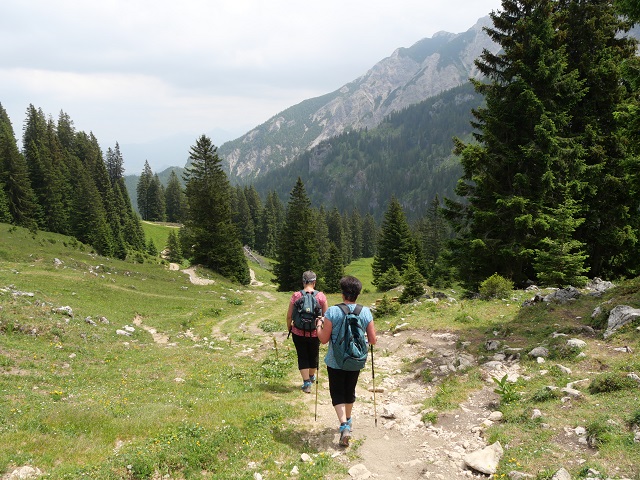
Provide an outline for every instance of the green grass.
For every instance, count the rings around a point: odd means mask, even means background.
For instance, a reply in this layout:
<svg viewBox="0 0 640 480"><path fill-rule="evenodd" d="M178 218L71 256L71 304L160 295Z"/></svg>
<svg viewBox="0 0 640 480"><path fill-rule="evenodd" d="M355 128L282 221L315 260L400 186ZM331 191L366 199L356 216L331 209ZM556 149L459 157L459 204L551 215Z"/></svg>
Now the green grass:
<svg viewBox="0 0 640 480"><path fill-rule="evenodd" d="M172 478L252 478L255 471L267 478L285 478L296 464L302 478L344 478L344 465L310 447L304 427L290 421L296 414L297 374L293 346L272 336L284 331L284 313L291 292L276 292L269 261L249 263L262 286L249 288L233 284L210 272L200 272L216 281L210 286L193 286L185 275L157 262L134 263L98 257L91 248L58 234L36 233L0 223L0 475L26 463L37 466L51 478L139 479L168 474ZM481 364L494 354L483 347L488 338L525 353L535 346L546 345L552 353L546 364L539 364L524 354L520 360L522 379L515 385L520 401L498 404L505 418L484 432L487 442L499 441L510 448L500 463L497 477L515 469L539 478L567 465L575 479L590 466L611 477L640 478L640 450L633 440L633 430L640 422L640 389L623 380L629 372L640 374L640 339L634 323L605 340L584 332L582 325L602 326L602 319L590 319L595 306L623 304L640 308L640 280L634 278L598 298L586 295L571 304L520 307L533 294L517 291L506 300L463 300L456 288L445 291L453 300L402 305L397 313L375 320L380 334L407 322L406 331L451 331L460 337L458 348L476 356ZM431 371L419 372L422 361L406 363L430 388L424 399L424 420L437 423L439 413L454 410L481 386L496 386L476 368L442 377ZM358 301L368 306L383 296L371 286L371 258L352 263L345 271L362 279L365 290ZM584 453L566 441L565 428L585 427L593 434L598 456ZM567 403L547 389L586 378L595 386L581 385L582 398ZM566 337L552 337L555 332L587 340L584 358L565 348ZM156 344L147 326L165 335L167 344ZM71 306L74 317L53 312L61 306ZM126 325L136 328L130 337L115 333ZM311 453L314 462L300 463L301 452ZM533 408L542 410L542 419L530 420ZM624 345L632 348L632 355L613 350ZM571 368L572 374L561 372L556 363ZM331 305L340 301L339 295L328 295ZM158 233L169 228L156 225Z"/></svg>
<svg viewBox="0 0 640 480"><path fill-rule="evenodd" d="M177 233L178 230L176 226L167 224L143 221L142 226L145 236L147 244L149 239L153 240L154 244L159 252L163 250L167 245L168 236L170 231L173 230Z"/></svg>

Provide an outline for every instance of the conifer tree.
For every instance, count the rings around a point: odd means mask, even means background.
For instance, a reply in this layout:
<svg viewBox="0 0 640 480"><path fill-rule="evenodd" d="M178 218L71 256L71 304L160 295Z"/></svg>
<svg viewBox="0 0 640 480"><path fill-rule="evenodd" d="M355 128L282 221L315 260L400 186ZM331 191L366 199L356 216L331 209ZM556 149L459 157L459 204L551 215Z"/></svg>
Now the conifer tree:
<svg viewBox="0 0 640 480"><path fill-rule="evenodd" d="M309 270L318 271L319 267L316 234L316 227L310 201L306 193L302 180L299 176L290 194L290 198L287 207L285 219L278 243L277 259L278 263L274 267L274 272L279 291L292 291L300 289L302 272Z"/></svg>
<svg viewBox="0 0 640 480"><path fill-rule="evenodd" d="M314 219L314 223L316 227L315 234L316 235L317 251L319 262L319 266L317 272L320 281L317 286L324 288L324 284L323 281L329 267L328 262L330 251L329 228L327 222L327 214L325 211L323 205L318 209L312 209Z"/></svg>
<svg viewBox="0 0 640 480"><path fill-rule="evenodd" d="M353 209L349 218L351 235L351 241L352 259L355 260L362 258L363 254L363 221L361 215L357 209Z"/></svg>
<svg viewBox="0 0 640 480"><path fill-rule="evenodd" d="M581 158L585 166L582 178L584 187L575 198L579 201L579 216L586 220L576 230L576 238L585 245L591 273L596 276L625 276L637 274L640 270L640 258L637 254L640 235L640 198L634 194L632 180L640 166L635 155L625 149L627 142L618 135L620 126L618 122L620 106L630 99L637 99L640 91L624 81L625 67L636 58L637 41L623 34L630 28L617 13L610 0L561 0L560 4L562 13L560 28L567 46L569 68L576 69L585 88L585 94L571 109L572 120L569 126L569 135L583 150Z"/></svg>
<svg viewBox="0 0 640 480"><path fill-rule="evenodd" d="M18 148L14 132L9 117L0 103L0 180L4 185L4 190L7 201L12 223L29 228L36 229L37 202L35 194L31 187L27 163Z"/></svg>
<svg viewBox="0 0 640 480"><path fill-rule="evenodd" d="M192 252L194 261L203 265L230 279L246 285L250 282L249 270L238 231L232 220L231 203L231 188L227 177L221 166L221 161L217 153L217 149L206 135L201 135L190 149L189 155L190 165L185 171L186 193L188 207L187 216L184 226L186 236L194 245Z"/></svg>
<svg viewBox="0 0 640 480"><path fill-rule="evenodd" d="M157 174L153 174L147 190L147 220L152 221L161 222L165 220L165 192L164 187L161 183Z"/></svg>
<svg viewBox="0 0 640 480"><path fill-rule="evenodd" d="M182 263L182 252L178 235L174 229L171 229L168 236L167 241L166 249L168 252L168 258L169 262L176 263Z"/></svg>
<svg viewBox="0 0 640 480"><path fill-rule="evenodd" d="M335 206L327 215L328 238L329 242L334 243L342 255L344 265L348 264L348 258L346 240L345 242L344 223L341 214Z"/></svg>
<svg viewBox="0 0 640 480"><path fill-rule="evenodd" d="M2 182L0 182L0 223L11 223L12 219L11 212L10 214L8 200L6 194L4 190L4 186Z"/></svg>
<svg viewBox="0 0 640 480"><path fill-rule="evenodd" d="M336 293L340 292L340 280L344 275L344 268L342 254L334 243L330 241L329 251L327 259L323 281L323 288L325 293Z"/></svg>
<svg viewBox="0 0 640 480"><path fill-rule="evenodd" d="M416 262L415 255L410 255L404 272L402 276L402 283L404 288L399 298L400 303L408 303L423 295L425 292L425 285L426 281L419 271Z"/></svg>
<svg viewBox="0 0 640 480"><path fill-rule="evenodd" d="M136 192L137 192L137 204L140 215L143 220L149 220L149 202L150 204L149 195L149 188L153 178L153 173L147 159L145 161L143 170L138 181Z"/></svg>
<svg viewBox="0 0 640 480"><path fill-rule="evenodd" d="M372 213L367 213L364 218L362 230L363 247L362 254L364 258L370 258L375 256L377 248L378 228Z"/></svg>
<svg viewBox="0 0 640 480"><path fill-rule="evenodd" d="M373 284L376 285L381 276L393 266L399 272L403 272L411 255L415 255L415 243L408 224L402 207L395 196L390 201L386 212L385 213L377 245L377 252L374 258L372 267L373 273Z"/></svg>
<svg viewBox="0 0 640 480"><path fill-rule="evenodd" d="M165 190L165 199L166 221L173 223L181 223L184 217L185 203L185 198L183 190L178 177L173 169L170 174L166 189Z"/></svg>
<svg viewBox="0 0 640 480"><path fill-rule="evenodd" d="M533 255L542 234L535 227L535 222L545 207L557 205L567 183L575 181L581 166L578 154L565 133L571 121L570 110L582 97L584 90L575 72L568 69L566 48L560 42L556 23L555 2L550 0L503 0L503 10L490 13L494 27L485 29L490 37L502 47L498 54L485 51L475 63L486 79L486 83L474 81L476 90L485 96L486 105L473 111L476 143L464 144L456 139L456 153L460 154L464 173L455 192L466 199L466 203L447 200L446 216L452 220L457 236L452 244L454 261L466 286L476 288L480 281L495 273L519 282L534 278Z"/></svg>
<svg viewBox="0 0 640 480"><path fill-rule="evenodd" d="M584 244L578 240L574 238L575 229L585 221L581 218L575 218L577 210L577 202L571 198L568 198L556 208L550 208L543 215L541 220L546 226L546 230L550 235L541 240L537 249L534 265L536 269L538 279L546 286L563 288L569 286L581 287L585 285L588 279L584 274L590 269L584 266L584 262L587 256L584 252Z"/></svg>
<svg viewBox="0 0 640 480"><path fill-rule="evenodd" d="M248 245L251 249L255 248L256 236L255 227L253 219L245 193L247 191L237 185L234 191L235 200L234 221L240 233L243 245Z"/></svg>
<svg viewBox="0 0 640 480"><path fill-rule="evenodd" d="M119 146L118 142L116 142L114 149L108 148L105 159L107 171L112 184L116 183L117 179L123 178L124 172L124 160L121 152Z"/></svg>
<svg viewBox="0 0 640 480"><path fill-rule="evenodd" d="M257 239L257 249L265 256L269 258L275 258L277 249L280 224L283 213L283 207L275 191L268 192L260 224L260 233Z"/></svg>

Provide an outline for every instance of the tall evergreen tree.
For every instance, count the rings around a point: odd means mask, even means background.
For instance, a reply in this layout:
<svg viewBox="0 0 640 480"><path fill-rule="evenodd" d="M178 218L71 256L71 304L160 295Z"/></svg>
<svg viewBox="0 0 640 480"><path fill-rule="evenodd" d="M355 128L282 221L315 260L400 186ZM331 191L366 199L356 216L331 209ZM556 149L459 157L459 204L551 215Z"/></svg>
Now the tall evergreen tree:
<svg viewBox="0 0 640 480"><path fill-rule="evenodd" d="M149 198L149 188L153 178L153 173L147 159L145 163L136 188L138 210L142 219L147 221L149 218L150 201Z"/></svg>
<svg viewBox="0 0 640 480"><path fill-rule="evenodd" d="M108 173L111 180L112 184L124 176L124 161L118 142L116 142L114 149L108 148L105 160Z"/></svg>
<svg viewBox="0 0 640 480"><path fill-rule="evenodd" d="M178 235L174 229L171 229L168 236L167 241L166 249L168 252L168 258L169 262L178 263L182 263L182 252L179 240Z"/></svg>
<svg viewBox="0 0 640 480"><path fill-rule="evenodd" d="M425 285L426 281L419 271L419 270L416 264L416 259L414 255L410 255L404 272L402 276L402 281L404 288L399 298L399 303L408 303L423 295L425 292Z"/></svg>
<svg viewBox="0 0 640 480"><path fill-rule="evenodd" d="M324 277L323 288L325 293L336 293L340 292L340 281L344 274L344 268L342 255L335 243L330 242L328 257L327 257Z"/></svg>
<svg viewBox="0 0 640 480"><path fill-rule="evenodd" d="M5 192L3 183L0 180L0 223L11 223L12 217L9 208L9 203Z"/></svg>
<svg viewBox="0 0 640 480"><path fill-rule="evenodd" d="M404 272L411 255L415 256L415 245L414 240L401 205L395 196L390 201L386 212L385 213L377 245L377 252L374 258L372 266L373 276L373 284L377 285L378 280L393 266L400 272Z"/></svg>
<svg viewBox="0 0 640 480"><path fill-rule="evenodd" d="M375 219L371 213L367 213L364 218L363 225L363 231L362 235L363 241L363 249L362 253L364 258L370 258L375 256L377 249L378 228Z"/></svg>
<svg viewBox="0 0 640 480"><path fill-rule="evenodd" d="M36 197L30 182L28 166L23 156L19 151L13 128L6 112L0 103L0 180L4 185L4 190L12 220L16 225L36 229L36 223L38 207Z"/></svg>
<svg viewBox="0 0 640 480"><path fill-rule="evenodd" d="M585 93L575 71L568 70L566 49L559 40L554 10L555 2L551 0L503 0L503 10L490 14L494 27L485 29L490 37L502 47L499 53L493 54L485 50L476 63L488 83L474 82L476 90L485 96L486 106L473 111L477 144L456 141L456 153L460 154L464 173L455 190L467 203L447 200L446 215L452 222L458 238L451 245L460 276L468 287L475 288L483 280L496 272L517 282L534 278L533 255L542 233L536 230L535 222L545 207L556 205L566 184L575 180L581 168L578 156L564 133L571 120L569 111Z"/></svg>
<svg viewBox="0 0 640 480"><path fill-rule="evenodd" d="M275 192L272 191L268 193L260 223L260 233L257 239L257 249L265 256L269 258L275 258L277 249L279 232L281 222L278 218L282 218L284 208L281 203L279 198Z"/></svg>
<svg viewBox="0 0 640 480"><path fill-rule="evenodd" d="M234 190L235 202L235 209L233 213L234 222L239 230L243 245L248 245L251 249L255 248L256 234L256 229L245 193L247 191L237 185Z"/></svg>
<svg viewBox="0 0 640 480"><path fill-rule="evenodd" d="M636 57L637 41L624 35L630 26L621 19L610 0L560 0L561 21L559 29L567 46L569 68L577 70L587 92L571 110L572 120L569 126L570 135L583 149L582 159L586 166L583 178L585 188L580 191L579 215L586 220L576 231L576 238L586 246L591 274L598 276L626 276L640 273L640 259L637 254L640 241L640 198L634 194L630 176L637 172L638 164L626 150L618 135L620 125L617 120L619 107L630 98L638 98L639 89L624 88L625 66Z"/></svg>
<svg viewBox="0 0 640 480"><path fill-rule="evenodd" d="M319 277L318 288L325 288L324 280L330 267L328 263L330 252L330 245L328 221L327 214L325 211L323 205L318 209L312 209L314 218L316 243L317 247L317 252L319 261L319 265L316 271Z"/></svg>
<svg viewBox="0 0 640 480"><path fill-rule="evenodd" d="M287 207L285 220L278 243L277 263L274 267L274 272L279 291L292 291L300 288L301 276L304 271L311 270L315 271L319 270L319 262L317 250L316 229L314 222L314 215L301 178L299 177L290 194L290 198Z"/></svg>
<svg viewBox="0 0 640 480"><path fill-rule="evenodd" d="M328 239L330 242L334 243L342 255L343 265L346 265L348 256L342 216L335 206L327 215Z"/></svg>
<svg viewBox="0 0 640 480"><path fill-rule="evenodd" d="M200 263L226 277L245 285L249 284L250 280L249 270L238 231L232 220L231 203L231 188L227 177L221 166L221 161L217 153L217 149L206 135L201 135L190 149L189 155L190 165L185 171L186 193L188 208L187 216L184 227L188 238L194 243L193 254L195 263Z"/></svg>
<svg viewBox="0 0 640 480"><path fill-rule="evenodd" d="M161 183L157 174L153 174L147 190L147 220L152 221L161 222L165 220L165 192L164 187Z"/></svg>
<svg viewBox="0 0 640 480"><path fill-rule="evenodd" d="M355 260L362 258L363 254L363 221L359 211L354 208L351 213L349 218L351 234L351 241L352 259Z"/></svg>
<svg viewBox="0 0 640 480"><path fill-rule="evenodd" d="M170 174L165 192L165 199L166 221L174 223L178 223L183 222L185 206L185 198L183 190L178 177L173 169Z"/></svg>

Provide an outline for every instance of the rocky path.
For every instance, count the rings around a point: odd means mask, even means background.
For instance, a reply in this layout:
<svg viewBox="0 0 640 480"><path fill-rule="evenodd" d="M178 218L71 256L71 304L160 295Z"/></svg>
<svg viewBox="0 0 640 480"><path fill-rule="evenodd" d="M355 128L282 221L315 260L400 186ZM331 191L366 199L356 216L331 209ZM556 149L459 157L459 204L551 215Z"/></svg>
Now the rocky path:
<svg viewBox="0 0 640 480"><path fill-rule="evenodd" d="M448 480L488 477L468 468L463 460L463 456L484 448L486 444L480 433L482 423L487 420L495 407L497 397L489 383L482 389L473 393L457 410L441 415L433 427L421 420L424 399L434 394L438 384L428 384L421 380L414 370L408 369L405 365L424 358L433 371L445 371L461 360L455 346L455 337L448 334L440 335L427 332L404 332L394 335L381 335L374 351L374 361L377 391L374 405L370 357L366 369L362 371L358 386L358 398L353 415L354 428L351 447L345 449L338 446L337 420L329 396L325 370L320 371L317 421L314 421L315 388L310 396L301 393L310 413L301 420L309 432L307 440L311 446L338 458L350 469L349 479L423 479L428 478Z"/></svg>

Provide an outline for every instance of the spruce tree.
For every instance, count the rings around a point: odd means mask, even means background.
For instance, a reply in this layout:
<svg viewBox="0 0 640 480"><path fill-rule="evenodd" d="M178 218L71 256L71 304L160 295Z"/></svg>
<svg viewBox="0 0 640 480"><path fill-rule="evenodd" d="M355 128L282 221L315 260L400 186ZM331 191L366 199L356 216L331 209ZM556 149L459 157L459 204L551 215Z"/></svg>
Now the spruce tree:
<svg viewBox="0 0 640 480"><path fill-rule="evenodd" d="M190 165L185 171L186 193L188 211L185 223L186 236L194 245L192 251L194 261L203 265L230 279L247 286L250 281L249 270L238 231L232 220L231 203L231 188L227 177L222 168L221 161L217 153L217 149L206 135L201 135L190 149L189 155Z"/></svg>
<svg viewBox="0 0 640 480"><path fill-rule="evenodd" d="M414 240L407 222L405 214L397 198L393 196L385 213L380 233L377 244L377 252L374 258L372 267L373 275L373 284L376 285L381 276L393 266L399 272L403 272L411 255L415 255L415 247Z"/></svg>
<svg viewBox="0 0 640 480"><path fill-rule="evenodd" d="M136 190L137 194L137 204L140 215L143 220L149 220L149 187L153 179L153 173L147 159L145 161L143 170L139 178Z"/></svg>
<svg viewBox="0 0 640 480"><path fill-rule="evenodd" d="M375 256L377 248L378 228L372 213L367 213L364 218L362 230L362 237L363 245L362 254L364 258L370 258Z"/></svg>
<svg viewBox="0 0 640 480"><path fill-rule="evenodd" d="M3 183L0 180L0 223L11 223L12 219L11 214L9 210L9 203L5 192Z"/></svg>
<svg viewBox="0 0 640 480"><path fill-rule="evenodd" d="M567 184L574 181L582 168L577 153L566 135L566 130L571 121L570 110L582 97L584 90L574 71L568 69L566 48L560 42L554 10L555 2L550 0L503 0L503 11L491 12L493 28L485 28L490 37L502 47L498 54L485 51L475 63L486 80L474 82L477 91L485 96L486 105L473 111L476 143L465 144L456 139L456 153L460 155L464 173L455 191L467 202L447 201L446 213L458 235L452 243L452 257L466 286L475 289L481 281L496 272L519 283L535 277L532 265L535 249L543 234L534 224L545 208L557 205Z"/></svg>
<svg viewBox="0 0 640 480"><path fill-rule="evenodd" d="M415 255L410 255L404 272L402 276L402 283L404 288L399 298L400 303L408 303L425 294L425 285L426 281L419 271L416 262Z"/></svg>
<svg viewBox="0 0 640 480"><path fill-rule="evenodd" d="M363 257L363 221L358 209L353 209L349 218L351 235L351 241L352 259L357 260Z"/></svg>
<svg viewBox="0 0 640 480"><path fill-rule="evenodd" d="M164 221L166 217L165 214L165 192L164 187L161 183L157 174L154 174L149 183L147 191L147 220L151 221L160 222Z"/></svg>
<svg viewBox="0 0 640 480"><path fill-rule="evenodd" d="M347 248L342 216L335 206L327 215L328 239L332 243L334 243L342 255L344 265L348 264Z"/></svg>
<svg viewBox="0 0 640 480"><path fill-rule="evenodd" d="M278 242L277 263L274 267L274 272L279 291L291 291L298 290L301 285L301 277L303 272L308 270L319 271L319 263L316 236L316 226L313 221L314 215L301 178L299 177L290 194L290 198L287 207L285 219Z"/></svg>
<svg viewBox="0 0 640 480"><path fill-rule="evenodd" d="M562 22L559 27L567 46L569 68L577 70L586 90L584 96L571 109L572 120L569 127L569 135L583 150L581 159L585 166L582 178L584 187L575 198L579 201L579 216L586 220L577 228L575 237L586 246L591 275L619 277L637 274L640 270L640 260L637 249L640 236L640 198L634 192L632 178L637 174L638 162L634 152L627 151L627 142L619 134L619 112L621 105L638 98L639 89L625 82L625 67L636 58L637 41L623 34L630 28L617 13L610 0L560 0Z"/></svg>
<svg viewBox="0 0 640 480"><path fill-rule="evenodd" d="M340 281L344 274L344 267L342 258L342 254L334 243L330 242L328 258L327 258L323 282L323 288L325 293L336 293L340 292Z"/></svg>
<svg viewBox="0 0 640 480"><path fill-rule="evenodd" d="M562 288L568 286L581 287L585 285L588 279L584 274L590 270L583 264L587 256L584 252L585 245L574 237L575 229L584 222L584 218L575 218L578 209L575 200L568 198L556 208L551 208L544 212L541 221L546 224L549 235L541 240L536 251L534 266L537 272L537 277L543 285Z"/></svg>
<svg viewBox="0 0 640 480"><path fill-rule="evenodd" d="M165 199L166 221L173 223L181 223L184 217L185 199L183 188L177 175L173 169L170 174L166 189L165 190Z"/></svg>
<svg viewBox="0 0 640 480"><path fill-rule="evenodd" d="M182 251L179 240L178 235L174 229L171 229L168 236L167 241L166 249L168 252L168 258L169 262L176 263L182 263Z"/></svg>
<svg viewBox="0 0 640 480"><path fill-rule="evenodd" d="M319 262L317 273L320 281L317 286L322 285L324 289L323 281L329 267L328 261L330 252L329 228L327 222L327 215L322 205L319 209L313 209L314 222L316 229L316 237L317 251Z"/></svg>
<svg viewBox="0 0 640 480"><path fill-rule="evenodd" d="M25 227L35 229L36 225L38 207L36 197L31 185L27 163L18 148L14 132L9 117L0 103L0 181L4 183L4 190L7 201L12 223Z"/></svg>
<svg viewBox="0 0 640 480"><path fill-rule="evenodd" d="M273 190L267 194L267 197L260 221L260 232L257 239L257 249L265 256L269 258L275 258L278 244L279 226L278 218L283 214L281 212L283 208L277 195Z"/></svg>

